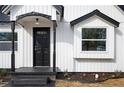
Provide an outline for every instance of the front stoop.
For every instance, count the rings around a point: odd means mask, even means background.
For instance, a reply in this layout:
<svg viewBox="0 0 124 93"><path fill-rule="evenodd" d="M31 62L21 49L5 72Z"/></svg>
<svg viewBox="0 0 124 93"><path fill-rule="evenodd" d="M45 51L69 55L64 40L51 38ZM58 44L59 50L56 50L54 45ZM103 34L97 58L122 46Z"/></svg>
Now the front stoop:
<svg viewBox="0 0 124 93"><path fill-rule="evenodd" d="M31 73L27 72L13 72L11 73L12 77L10 84L11 82L11 86L47 86L51 81L55 81L56 77L56 73L54 72L29 72Z"/></svg>

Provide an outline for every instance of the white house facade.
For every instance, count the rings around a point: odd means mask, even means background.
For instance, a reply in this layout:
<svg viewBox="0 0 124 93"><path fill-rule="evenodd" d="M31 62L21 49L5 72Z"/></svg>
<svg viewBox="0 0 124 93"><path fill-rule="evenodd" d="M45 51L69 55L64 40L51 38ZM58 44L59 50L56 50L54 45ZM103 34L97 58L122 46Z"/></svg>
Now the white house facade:
<svg viewBox="0 0 124 93"><path fill-rule="evenodd" d="M21 5L17 6L16 5L12 6L4 6L4 8L1 8L1 16L6 17L4 21L2 17L0 19L0 68L12 68L12 63L11 65L12 57L11 55L12 51L12 39L10 38L12 35L12 22L15 22L14 43L15 65L14 63L15 68L26 67L55 67L57 68L56 72L111 72L120 71L124 72L124 30L124 12L122 8L118 6L110 5L93 6L78 5L74 6L68 5L49 5L35 6Z"/></svg>

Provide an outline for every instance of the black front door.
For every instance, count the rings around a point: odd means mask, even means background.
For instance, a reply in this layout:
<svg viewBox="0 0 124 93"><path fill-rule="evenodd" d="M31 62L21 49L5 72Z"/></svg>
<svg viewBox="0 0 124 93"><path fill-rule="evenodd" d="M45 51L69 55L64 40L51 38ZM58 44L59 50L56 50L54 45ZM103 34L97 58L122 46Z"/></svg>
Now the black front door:
<svg viewBox="0 0 124 93"><path fill-rule="evenodd" d="M33 54L34 58L34 66L50 66L50 28L43 28L37 27L39 28L33 28L33 38L34 38L33 42L33 46L34 56Z"/></svg>

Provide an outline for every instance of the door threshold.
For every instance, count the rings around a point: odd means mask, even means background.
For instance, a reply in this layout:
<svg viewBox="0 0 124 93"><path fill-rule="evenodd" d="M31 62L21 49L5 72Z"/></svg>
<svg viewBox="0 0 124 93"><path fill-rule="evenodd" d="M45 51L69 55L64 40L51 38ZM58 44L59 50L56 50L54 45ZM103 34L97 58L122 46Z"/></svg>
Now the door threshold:
<svg viewBox="0 0 124 93"><path fill-rule="evenodd" d="M51 66L49 66L35 66L32 68L47 68Z"/></svg>

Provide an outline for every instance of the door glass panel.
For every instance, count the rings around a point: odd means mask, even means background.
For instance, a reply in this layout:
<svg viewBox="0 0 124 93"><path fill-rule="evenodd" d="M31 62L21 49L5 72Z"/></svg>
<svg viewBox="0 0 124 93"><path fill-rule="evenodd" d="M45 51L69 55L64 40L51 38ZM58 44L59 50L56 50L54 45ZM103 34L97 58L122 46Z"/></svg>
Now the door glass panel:
<svg viewBox="0 0 124 93"><path fill-rule="evenodd" d="M35 66L50 66L50 29L49 28L45 29L39 28L40 29L37 28L35 29L34 30L34 36L35 34L34 38L35 36L34 41L34 48L35 46L34 56Z"/></svg>

